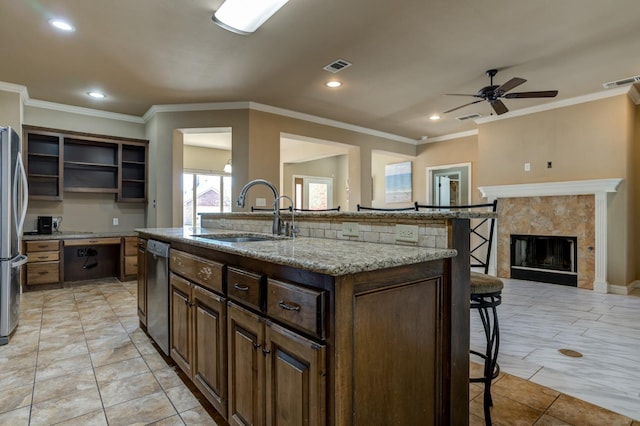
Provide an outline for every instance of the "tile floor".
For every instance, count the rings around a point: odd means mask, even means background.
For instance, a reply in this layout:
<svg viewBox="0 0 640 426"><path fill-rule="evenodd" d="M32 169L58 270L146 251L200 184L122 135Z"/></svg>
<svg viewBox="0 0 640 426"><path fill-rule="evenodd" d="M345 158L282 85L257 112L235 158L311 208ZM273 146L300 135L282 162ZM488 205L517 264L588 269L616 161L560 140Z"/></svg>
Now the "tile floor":
<svg viewBox="0 0 640 426"><path fill-rule="evenodd" d="M136 313L136 283L107 280L60 289L22 294L22 313L19 327L9 345L0 347L0 425L115 425L148 424L168 425L217 424L207 412L208 407L193 396L174 368L168 365L139 328ZM640 346L640 336L637 311L640 307L640 290L631 296L598 295L586 291L506 279L503 304L500 308L502 341L500 361L504 372L494 383L492 417L496 425L640 425L630 419L640 417L632 402L640 399L637 350ZM470 425L483 424L481 387L473 383L470 388ZM560 345L584 353L584 358L565 360L552 352ZM472 314L472 344L478 344L476 318ZM574 398L569 395L610 408L621 415ZM624 365L626 374L619 373Z"/></svg>

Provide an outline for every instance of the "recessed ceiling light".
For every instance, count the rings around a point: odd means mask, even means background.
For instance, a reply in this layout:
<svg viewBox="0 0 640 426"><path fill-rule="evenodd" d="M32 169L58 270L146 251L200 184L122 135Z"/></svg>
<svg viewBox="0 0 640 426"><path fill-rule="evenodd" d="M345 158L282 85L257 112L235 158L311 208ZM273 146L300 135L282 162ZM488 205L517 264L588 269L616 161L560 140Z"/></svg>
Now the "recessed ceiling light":
<svg viewBox="0 0 640 426"><path fill-rule="evenodd" d="M441 117L437 114L432 114L429 118L430 120L435 121L440 119Z"/></svg>
<svg viewBox="0 0 640 426"><path fill-rule="evenodd" d="M342 84L341 82L333 80L334 81L329 81L325 83L327 87L334 88L340 87Z"/></svg>
<svg viewBox="0 0 640 426"><path fill-rule="evenodd" d="M91 97L97 99L102 99L106 98L106 95L104 93L97 91L90 91L86 93Z"/></svg>
<svg viewBox="0 0 640 426"><path fill-rule="evenodd" d="M49 20L49 24L58 29L68 32L73 32L75 31L75 27L66 21L59 19L55 19L55 18Z"/></svg>

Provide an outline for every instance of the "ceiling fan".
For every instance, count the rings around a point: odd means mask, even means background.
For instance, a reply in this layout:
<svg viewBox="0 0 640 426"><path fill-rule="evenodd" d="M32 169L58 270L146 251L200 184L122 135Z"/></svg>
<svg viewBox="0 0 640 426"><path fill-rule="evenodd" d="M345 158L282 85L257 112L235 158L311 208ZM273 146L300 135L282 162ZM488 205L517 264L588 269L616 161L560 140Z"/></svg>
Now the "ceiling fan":
<svg viewBox="0 0 640 426"><path fill-rule="evenodd" d="M503 114L509 111L500 98L508 99L517 98L547 98L554 97L558 94L558 90L538 91L524 92L506 93L528 80L516 77L499 86L493 84L493 78L497 73L498 69L491 69L486 71L486 75L490 77L490 85L482 88L475 94L446 94L452 96L468 96L475 97L480 99L457 107L444 112L448 113L479 102L486 101L490 103L494 111L499 115Z"/></svg>

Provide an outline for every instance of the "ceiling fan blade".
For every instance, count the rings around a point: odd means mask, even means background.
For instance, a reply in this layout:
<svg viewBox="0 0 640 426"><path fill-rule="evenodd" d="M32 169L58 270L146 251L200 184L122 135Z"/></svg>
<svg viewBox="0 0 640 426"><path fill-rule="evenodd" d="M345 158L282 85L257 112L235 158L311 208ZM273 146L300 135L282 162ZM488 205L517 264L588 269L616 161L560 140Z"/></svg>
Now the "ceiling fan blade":
<svg viewBox="0 0 640 426"><path fill-rule="evenodd" d="M447 96L461 96L476 97L480 97L476 94L444 94Z"/></svg>
<svg viewBox="0 0 640 426"><path fill-rule="evenodd" d="M492 107L497 114L498 115L504 114L505 113L509 111L502 101L498 100L494 100L496 101L488 101L490 102Z"/></svg>
<svg viewBox="0 0 640 426"><path fill-rule="evenodd" d="M538 98L553 97L557 96L558 92L557 90L552 90L548 91L543 91L521 92L511 93L503 95L502 97L507 98Z"/></svg>
<svg viewBox="0 0 640 426"><path fill-rule="evenodd" d="M515 77L495 89L494 93L499 96L505 93L526 82L527 80L520 78Z"/></svg>
<svg viewBox="0 0 640 426"><path fill-rule="evenodd" d="M470 105L478 103L483 101L483 99L481 99L459 106L454 108L443 112L444 114L449 113L465 107Z"/></svg>

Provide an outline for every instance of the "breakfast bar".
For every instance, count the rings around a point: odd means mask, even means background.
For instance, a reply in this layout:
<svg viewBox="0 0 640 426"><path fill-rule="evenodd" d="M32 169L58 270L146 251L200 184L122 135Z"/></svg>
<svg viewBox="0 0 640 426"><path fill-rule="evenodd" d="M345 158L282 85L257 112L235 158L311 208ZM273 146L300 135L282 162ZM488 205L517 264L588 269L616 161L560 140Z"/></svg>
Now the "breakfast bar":
<svg viewBox="0 0 640 426"><path fill-rule="evenodd" d="M469 304L469 218L457 213L419 213L410 220L423 225L418 232L423 241L437 242L443 247L426 247L417 243L386 243L344 238L339 231L331 238L331 228L322 221L364 220L369 233L373 223L407 220L406 216L366 214L336 216L313 214L298 216L301 231L310 221L330 232L325 237L311 236L313 225L294 239L272 235L268 230L247 229L247 221L262 221L269 226L269 214L241 214L202 216L204 227L138 229L141 250L149 239L170 244L168 273L170 356L229 424L395 425L468 424ZM139 266L139 297L146 298L145 268ZM146 300L139 300L140 322L146 324L155 319L147 317Z"/></svg>

